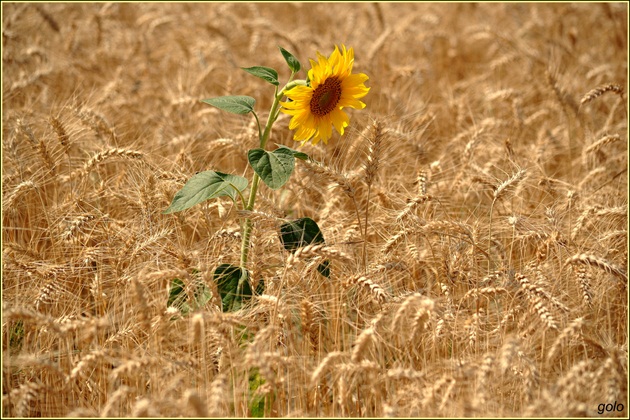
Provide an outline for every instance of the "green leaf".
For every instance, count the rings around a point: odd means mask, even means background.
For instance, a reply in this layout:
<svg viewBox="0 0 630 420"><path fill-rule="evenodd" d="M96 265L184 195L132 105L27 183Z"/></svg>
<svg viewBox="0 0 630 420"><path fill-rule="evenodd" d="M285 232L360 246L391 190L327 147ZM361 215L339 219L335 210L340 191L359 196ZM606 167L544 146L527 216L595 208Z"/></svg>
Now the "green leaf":
<svg viewBox="0 0 630 420"><path fill-rule="evenodd" d="M255 289L255 294L259 296L263 294L265 289L265 284L264 279L261 278L258 283Z"/></svg>
<svg viewBox="0 0 630 420"><path fill-rule="evenodd" d="M253 149L248 152L248 160L253 169L269 188L276 190L283 186L289 179L294 169L294 160L293 153L289 150L280 148L272 152L269 152L263 149Z"/></svg>
<svg viewBox="0 0 630 420"><path fill-rule="evenodd" d="M191 273L193 277L193 284L196 286L194 292L194 298L191 298L186 292L186 287L184 282L179 277L172 280L169 290L169 295L167 303L167 307L177 307L183 315L187 315L192 310L196 310L204 307L212 298L212 293L200 277L199 270L193 269Z"/></svg>
<svg viewBox="0 0 630 420"><path fill-rule="evenodd" d="M246 178L214 171L205 171L197 174L190 178L183 188L176 193L171 204L162 214L165 214L182 211L206 200L223 196L228 196L234 201L238 193L246 189L248 182Z"/></svg>
<svg viewBox="0 0 630 420"><path fill-rule="evenodd" d="M169 295L167 303L167 307L173 306L181 310L182 305L188 298L188 297L185 291L185 285L183 281L178 278L172 279L171 285L169 291Z"/></svg>
<svg viewBox="0 0 630 420"><path fill-rule="evenodd" d="M225 96L201 100L202 102L207 103L220 109L231 113L244 115L254 111L255 99L248 96Z"/></svg>
<svg viewBox="0 0 630 420"><path fill-rule="evenodd" d="M330 278L330 262L329 260L325 260L325 261L318 265L317 270L321 275L325 277Z"/></svg>
<svg viewBox="0 0 630 420"><path fill-rule="evenodd" d="M259 373L258 368L252 368L249 378L249 387L250 399L248 404L251 417L256 418L260 418L265 417L265 395L256 392L266 381L261 377Z"/></svg>
<svg viewBox="0 0 630 420"><path fill-rule="evenodd" d="M255 66L247 68L242 67L242 69L249 73L266 81L276 86L280 85L279 84L277 71L272 68L261 66Z"/></svg>
<svg viewBox="0 0 630 420"><path fill-rule="evenodd" d="M301 65L299 61L293 55L283 48L279 46L279 48L289 67L293 73L296 73L301 69Z"/></svg>
<svg viewBox="0 0 630 420"><path fill-rule="evenodd" d="M315 221L307 217L287 222L280 226L280 238L285 249L292 252L302 247L312 244L325 243L323 235L319 227Z"/></svg>
<svg viewBox="0 0 630 420"><path fill-rule="evenodd" d="M203 281L199 281L196 289L194 292L195 301L194 304L194 309L200 309L204 307L212 298L212 292Z"/></svg>
<svg viewBox="0 0 630 420"><path fill-rule="evenodd" d="M178 278L172 280L170 289L169 290L169 297L167 303L167 307L174 307L178 309L183 316L187 315L191 309L188 303L189 298L185 290L185 285L183 281Z"/></svg>
<svg viewBox="0 0 630 420"><path fill-rule="evenodd" d="M277 145L279 149L286 149L292 152L293 156L296 158L303 160L308 160L309 156L305 153L296 150L283 145L275 144Z"/></svg>
<svg viewBox="0 0 630 420"><path fill-rule="evenodd" d="M240 267L229 264L222 264L216 268L213 274L213 278L217 285L218 290L222 300L223 312L234 311L240 309L243 300L247 300L252 297L252 292L249 280L249 273L245 271L246 280L243 286L243 292L241 296L237 295L238 282L243 272Z"/></svg>
<svg viewBox="0 0 630 420"><path fill-rule="evenodd" d="M10 323L9 332L9 346L11 351L15 351L16 354L19 353L22 348L24 342L25 334L24 325L22 320L18 320Z"/></svg>
<svg viewBox="0 0 630 420"><path fill-rule="evenodd" d="M285 249L291 252L295 252L298 248L314 244L321 244L325 243L323 234L315 221L309 218L301 218L282 224L280 228L280 238ZM330 278L330 261L326 260L318 265L317 270L324 277Z"/></svg>

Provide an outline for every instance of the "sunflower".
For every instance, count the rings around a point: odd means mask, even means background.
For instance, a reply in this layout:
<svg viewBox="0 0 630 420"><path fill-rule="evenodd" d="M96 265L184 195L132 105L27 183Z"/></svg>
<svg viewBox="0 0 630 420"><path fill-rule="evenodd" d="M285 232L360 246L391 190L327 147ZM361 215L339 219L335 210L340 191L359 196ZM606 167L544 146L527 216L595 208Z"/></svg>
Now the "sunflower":
<svg viewBox="0 0 630 420"><path fill-rule="evenodd" d="M369 77L364 74L351 74L354 61L354 53L352 48L348 49L342 44L342 51L336 46L330 57L326 57L317 52L318 61L310 60L311 68L308 72L309 83L305 86L299 85L285 92L285 96L292 101L281 102L283 112L293 116L289 125L290 130L297 129L294 135L294 140L304 143L310 140L316 145L320 140L326 144L331 137L333 125L342 136L349 123L349 118L343 110L344 107L359 109L365 108L366 104L358 100L367 94L370 89L363 84Z"/></svg>

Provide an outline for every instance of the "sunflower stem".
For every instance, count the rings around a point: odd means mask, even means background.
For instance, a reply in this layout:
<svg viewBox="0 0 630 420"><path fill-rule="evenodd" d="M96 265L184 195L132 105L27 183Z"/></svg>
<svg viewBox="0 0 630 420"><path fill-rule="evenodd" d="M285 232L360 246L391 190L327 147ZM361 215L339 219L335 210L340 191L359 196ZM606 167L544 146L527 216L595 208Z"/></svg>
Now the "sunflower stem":
<svg viewBox="0 0 630 420"><path fill-rule="evenodd" d="M307 81L305 80L300 79L298 80L292 81L290 80L282 89L276 96L276 100L280 100L284 95L285 92L297 86L307 86Z"/></svg>
<svg viewBox="0 0 630 420"><path fill-rule="evenodd" d="M242 296L242 292L245 281L247 281L247 272L246 267L247 265L251 239L252 223L251 219L247 218L243 226L240 267L241 267L241 276L239 280L236 292L237 296ZM272 127L277 118L281 99L285 88L278 94L277 86L274 95L274 101L272 105L264 131L261 136L259 131L260 148L264 150L271 132ZM260 178L258 174L254 173L249 198L245 210L249 211L253 211Z"/></svg>

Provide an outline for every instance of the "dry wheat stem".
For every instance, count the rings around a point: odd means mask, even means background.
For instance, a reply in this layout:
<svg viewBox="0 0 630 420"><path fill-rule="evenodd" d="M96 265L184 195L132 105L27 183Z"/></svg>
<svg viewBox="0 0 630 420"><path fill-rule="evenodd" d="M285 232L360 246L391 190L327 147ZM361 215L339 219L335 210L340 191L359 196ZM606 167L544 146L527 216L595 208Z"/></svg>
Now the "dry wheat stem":
<svg viewBox="0 0 630 420"><path fill-rule="evenodd" d="M3 204L2 260L3 414L8 417L158 417L424 417L597 417L598 403L627 401L627 125L625 39L627 7L622 3L515 5L402 3L358 4L273 3L171 4L3 3ZM265 188L256 212L242 213L222 198L170 217L161 214L193 173L210 169L245 176L251 169L246 157L258 134L255 118L225 113L198 100L225 95L248 95L265 108L271 87L236 67L260 65L278 69L280 79L290 75L276 46L266 40L279 39L304 64L333 45L338 34L368 41L354 46L354 69L369 76L365 110L347 110L349 125L326 144L298 146L313 160L299 163L289 182L279 192ZM266 287L237 312L223 312L213 272L218 265L238 261L239 222L244 216L254 222L250 278ZM326 233L327 243L286 253L277 233L279 223L298 217L312 217ZM281 114L273 127L274 142L294 148L290 114ZM167 305L176 278L186 284L179 309ZM328 279L315 271L325 259L331 261Z"/></svg>
<svg viewBox="0 0 630 420"><path fill-rule="evenodd" d="M627 275L626 270L619 266L602 258L595 255L580 253L582 254L577 254L567 259L564 264L565 268L569 264L585 264L590 266L594 266L617 277L627 285Z"/></svg>
<svg viewBox="0 0 630 420"><path fill-rule="evenodd" d="M349 262L353 260L345 253L336 249L323 244L312 244L297 249L294 253L290 254L287 259L287 268L294 266L297 262L310 257L319 256L323 256L345 262Z"/></svg>
<svg viewBox="0 0 630 420"><path fill-rule="evenodd" d="M613 92L619 95L624 100L624 90L620 85L614 84L608 83L610 84L603 85L593 89L585 94L580 101L580 105L590 102L608 92Z"/></svg>
<svg viewBox="0 0 630 420"><path fill-rule="evenodd" d="M538 286L532 284L527 277L519 273L515 277L519 283L521 288L524 290L528 300L539 317L547 327L554 330L558 329L557 323L553 316L545 304L543 297L548 297L548 294Z"/></svg>
<svg viewBox="0 0 630 420"><path fill-rule="evenodd" d="M386 293L383 288L372 280L364 276L360 275L359 276L355 276L348 279L344 283L344 287L350 287L354 285L358 285L368 290L374 299L381 304L387 301L388 297Z"/></svg>
<svg viewBox="0 0 630 420"><path fill-rule="evenodd" d="M611 135L606 135L601 138L595 142L590 146L583 151L584 155L596 152L606 145L616 142L621 140L621 136L617 134Z"/></svg>
<svg viewBox="0 0 630 420"><path fill-rule="evenodd" d="M367 235L370 198L371 188L377 174L379 167L383 146L384 131L382 122L375 120L372 125L371 135L369 139L370 143L367 158L365 165L365 182L368 188L365 209L365 216L363 236L363 259L364 271L367 271L368 260L367 249Z"/></svg>
<svg viewBox="0 0 630 420"><path fill-rule="evenodd" d="M330 367L345 355L342 351L335 351L327 354L325 358L321 361L317 367L313 372L311 376L311 386L316 385L322 375L324 371Z"/></svg>
<svg viewBox="0 0 630 420"><path fill-rule="evenodd" d="M548 362L553 360L555 355L562 346L566 340L571 338L577 335L582 328L584 324L584 317L578 317L569 323L560 333L552 345L548 353L546 358Z"/></svg>

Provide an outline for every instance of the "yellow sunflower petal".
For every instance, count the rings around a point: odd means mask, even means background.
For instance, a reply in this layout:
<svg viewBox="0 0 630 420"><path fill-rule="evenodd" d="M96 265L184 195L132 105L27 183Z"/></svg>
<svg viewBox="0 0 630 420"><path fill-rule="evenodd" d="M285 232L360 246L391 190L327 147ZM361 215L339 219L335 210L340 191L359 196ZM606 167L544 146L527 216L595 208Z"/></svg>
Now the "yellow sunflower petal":
<svg viewBox="0 0 630 420"><path fill-rule="evenodd" d="M327 57L317 52L317 60L310 60L311 68L308 72L310 86L297 86L284 94L292 101L281 102L282 112L292 116L289 125L290 130L294 130L294 140L304 143L310 140L315 146L320 140L326 144L333 134L333 128L342 136L349 125L349 116L341 109L346 108L363 109L367 105L359 100L371 90L363 84L369 77L364 74L351 74L354 61L354 50L343 45L335 47L334 51Z"/></svg>
<svg viewBox="0 0 630 420"><path fill-rule="evenodd" d="M342 135L344 134L344 130L349 124L349 118L346 113L341 110L337 110L333 115L332 118L332 122L336 130Z"/></svg>

